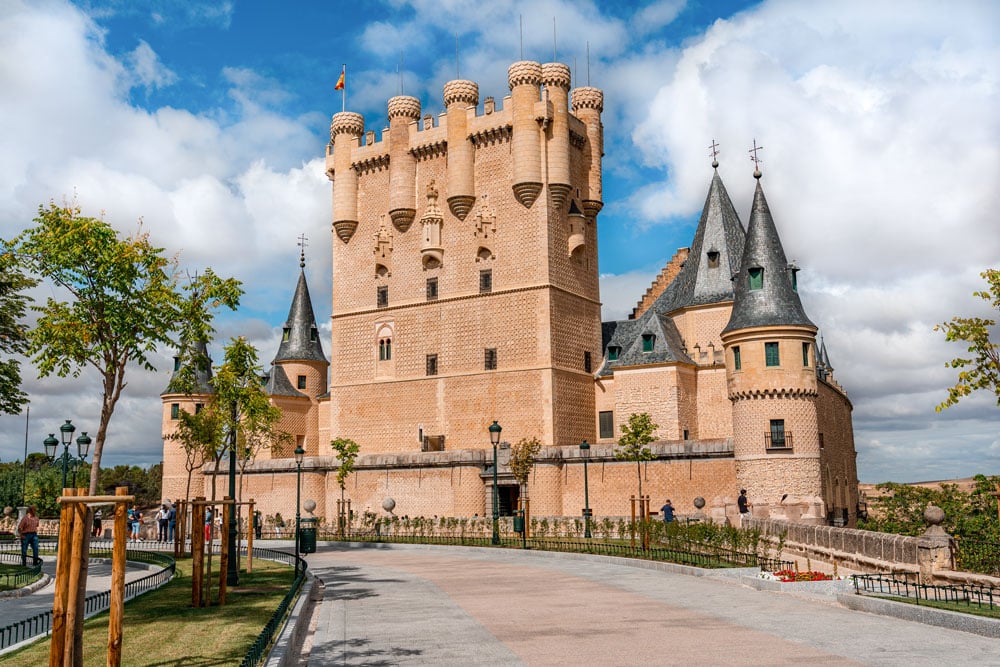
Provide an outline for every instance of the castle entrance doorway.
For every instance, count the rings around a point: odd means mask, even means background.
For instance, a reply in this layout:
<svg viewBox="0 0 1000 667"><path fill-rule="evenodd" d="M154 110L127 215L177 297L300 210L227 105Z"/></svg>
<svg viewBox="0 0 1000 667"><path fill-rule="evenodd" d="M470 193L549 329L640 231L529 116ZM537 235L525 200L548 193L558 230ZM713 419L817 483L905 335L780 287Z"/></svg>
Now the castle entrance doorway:
<svg viewBox="0 0 1000 667"><path fill-rule="evenodd" d="M516 485L500 485L498 488L499 516L512 516L515 509L517 509L520 492L520 487Z"/></svg>

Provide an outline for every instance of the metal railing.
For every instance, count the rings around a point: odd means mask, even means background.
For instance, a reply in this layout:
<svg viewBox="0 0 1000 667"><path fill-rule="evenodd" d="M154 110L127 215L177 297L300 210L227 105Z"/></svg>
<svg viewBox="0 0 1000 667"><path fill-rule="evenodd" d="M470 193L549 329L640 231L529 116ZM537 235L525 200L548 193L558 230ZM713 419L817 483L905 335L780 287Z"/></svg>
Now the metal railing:
<svg viewBox="0 0 1000 667"><path fill-rule="evenodd" d="M914 576L903 573L895 574L874 574L852 575L856 594L904 598L912 600L917 604L932 602L1000 611L1000 589L982 585L963 584L959 585L938 585L918 583Z"/></svg>
<svg viewBox="0 0 1000 667"><path fill-rule="evenodd" d="M172 578L176 565L172 557L160 553L134 550L126 550L126 560L164 566L160 571L125 583L125 600L129 600L149 591L160 587ZM52 619L52 611L47 611L0 628L0 651L26 640L46 634L51 631ZM88 617L106 610L110 607L110 591L104 591L87 596L84 601L84 616ZM111 558L112 549L92 548L89 553L91 558Z"/></svg>
<svg viewBox="0 0 1000 667"><path fill-rule="evenodd" d="M17 552L11 551L9 552L0 552L0 563L11 563L17 566L13 570L0 573L0 580L6 588L17 588L25 586L42 577L41 571L42 559L36 559L32 556L27 556L27 559L32 561L31 565L20 566L22 557L19 551Z"/></svg>
<svg viewBox="0 0 1000 667"><path fill-rule="evenodd" d="M283 563L294 567L298 565L296 569L297 574L291 586L261 632L256 638L241 662L241 667L254 667L260 664L269 653L277 633L280 629L288 612L298 595L305 580L307 565L306 561L300 557L282 551L253 547L254 557ZM241 549L244 556L247 551L246 546Z"/></svg>

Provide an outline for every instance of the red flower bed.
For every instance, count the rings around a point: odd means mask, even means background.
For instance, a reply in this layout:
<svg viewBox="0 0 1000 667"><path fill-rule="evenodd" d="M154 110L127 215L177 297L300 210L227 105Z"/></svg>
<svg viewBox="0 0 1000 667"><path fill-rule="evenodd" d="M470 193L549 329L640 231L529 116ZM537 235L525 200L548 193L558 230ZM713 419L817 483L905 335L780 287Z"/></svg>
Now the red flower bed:
<svg viewBox="0 0 1000 667"><path fill-rule="evenodd" d="M790 570L783 570L773 573L777 577L783 582L794 582L823 581L832 580L832 576L818 571L804 571L798 572Z"/></svg>

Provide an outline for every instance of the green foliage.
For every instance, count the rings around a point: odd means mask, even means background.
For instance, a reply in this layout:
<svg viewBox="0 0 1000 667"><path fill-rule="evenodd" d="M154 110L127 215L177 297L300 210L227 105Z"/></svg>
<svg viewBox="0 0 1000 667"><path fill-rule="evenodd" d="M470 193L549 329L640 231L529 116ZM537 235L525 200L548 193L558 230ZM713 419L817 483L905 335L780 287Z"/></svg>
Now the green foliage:
<svg viewBox="0 0 1000 667"><path fill-rule="evenodd" d="M208 315L184 300L177 287L176 260L164 256L162 248L154 247L140 225L132 236L122 237L106 221L84 216L74 203L61 207L53 203L40 209L34 224L5 246L29 273L49 281L69 294L68 301L50 297L44 305L32 307L39 313L38 321L28 335L28 351L40 375L78 376L86 366L94 368L102 378L102 399L100 421L94 443L90 492L95 494L99 481L97 476L110 420L126 383L126 367L134 363L147 370L155 370L149 357L162 345L175 345L171 337L191 317L211 320ZM232 284L227 284L230 294L219 299L233 305Z"/></svg>
<svg viewBox="0 0 1000 667"><path fill-rule="evenodd" d="M622 435L618 441L618 447L615 451L615 459L636 462L639 487L639 497L642 498L642 485L641 462L654 460L653 452L645 446L654 440L653 434L658 425L652 422L651 416L647 413L634 413L629 416L627 423L621 425Z"/></svg>
<svg viewBox="0 0 1000 667"><path fill-rule="evenodd" d="M970 492L963 491L955 484L944 484L938 489L887 482L875 487L885 495L869 500L869 518L859 522L859 528L880 532L915 536L923 533L927 526L922 516L928 504L936 505L945 512L944 529L953 536L963 539L1000 542L1000 525L998 521L996 499L990 495L1000 481L1000 476L987 477L981 474L975 476L975 488Z"/></svg>
<svg viewBox="0 0 1000 667"><path fill-rule="evenodd" d="M190 485L193 471L199 468L220 449L222 440L222 422L217 405L214 401L193 413L180 409L173 432L165 435L165 439L171 440L179 444L185 455L185 469L187 473L187 481L184 499L190 500Z"/></svg>
<svg viewBox="0 0 1000 667"><path fill-rule="evenodd" d="M523 438L511 446L509 465L510 470L513 476L522 487L526 486L537 456L541 448L541 442L535 437L529 438Z"/></svg>
<svg viewBox="0 0 1000 667"><path fill-rule="evenodd" d="M22 321L30 298L23 292L35 285L37 281L26 275L16 261L15 255L7 249L4 242L0 247L0 414L18 414L27 402L27 396L21 389L20 363L18 359L9 357L27 352L28 348L28 329Z"/></svg>
<svg viewBox="0 0 1000 667"><path fill-rule="evenodd" d="M100 482L99 493L113 495L117 487L121 486L128 487L129 493L136 496L136 504L141 507L148 507L161 504L162 465L158 464L146 469L133 465L118 465L112 468L105 468L100 471Z"/></svg>
<svg viewBox="0 0 1000 667"><path fill-rule="evenodd" d="M996 320L975 317L967 318L954 317L950 322L939 324L933 328L937 331L945 331L946 341L961 341L969 344L967 351L973 355L969 358L958 357L947 363L947 367L959 369L958 382L948 390L948 398L935 408L940 411L958 403L961 399L980 389L992 390L997 398L997 405L1000 406L1000 345L990 339L990 328L996 326ZM988 284L988 290L973 292L974 296L981 298L991 305L993 310L1000 311L1000 270L989 269L981 274Z"/></svg>
<svg viewBox="0 0 1000 667"><path fill-rule="evenodd" d="M346 479L353 471L355 462L359 452L359 445L351 439L341 438L337 438L331 441L331 446L338 456L339 463L337 471L337 482L342 492L342 497L345 489Z"/></svg>

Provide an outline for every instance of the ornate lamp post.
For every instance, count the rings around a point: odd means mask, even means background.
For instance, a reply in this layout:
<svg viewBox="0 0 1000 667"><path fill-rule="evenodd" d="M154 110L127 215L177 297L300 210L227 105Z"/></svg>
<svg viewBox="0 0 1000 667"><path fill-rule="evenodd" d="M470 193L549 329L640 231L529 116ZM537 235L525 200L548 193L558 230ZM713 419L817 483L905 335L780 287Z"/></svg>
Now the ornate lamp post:
<svg viewBox="0 0 1000 667"><path fill-rule="evenodd" d="M590 455L590 444L584 439L579 446L584 463L585 505L584 511L585 527L585 531L584 538L592 538L590 522L591 511L589 507L588 469L587 468Z"/></svg>
<svg viewBox="0 0 1000 667"><path fill-rule="evenodd" d="M76 474L89 453L89 448L93 440L87 435L87 432L83 432L76 440L78 451L78 455L79 465L74 468L74 473L73 477L74 485L76 484Z"/></svg>
<svg viewBox="0 0 1000 667"><path fill-rule="evenodd" d="M295 554L296 558L295 573L296 578L298 577L299 569L300 519L301 466L305 452L300 443L294 451L294 454L297 468L296 487L296 503L295 526Z"/></svg>
<svg viewBox="0 0 1000 667"><path fill-rule="evenodd" d="M500 544L498 525L499 519L498 486L498 462L497 449L500 439L502 428L495 419L488 428L493 449L493 471L492 504L493 527L491 544L496 545Z"/></svg>
<svg viewBox="0 0 1000 667"><path fill-rule="evenodd" d="M69 456L68 451L75 429L70 420L66 420L64 424L59 428L64 451L62 457L62 488L66 488ZM54 462L59 441L50 433L48 437L43 442L46 454L50 462Z"/></svg>

